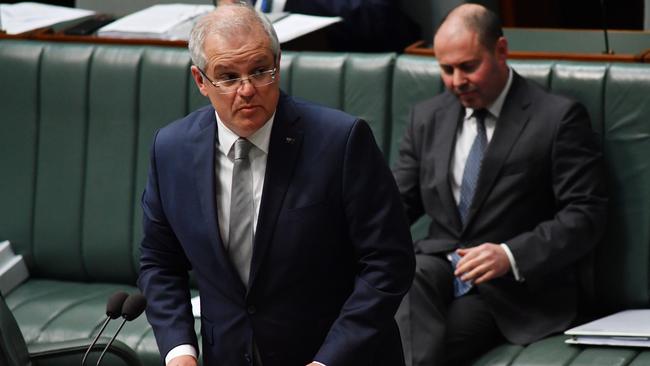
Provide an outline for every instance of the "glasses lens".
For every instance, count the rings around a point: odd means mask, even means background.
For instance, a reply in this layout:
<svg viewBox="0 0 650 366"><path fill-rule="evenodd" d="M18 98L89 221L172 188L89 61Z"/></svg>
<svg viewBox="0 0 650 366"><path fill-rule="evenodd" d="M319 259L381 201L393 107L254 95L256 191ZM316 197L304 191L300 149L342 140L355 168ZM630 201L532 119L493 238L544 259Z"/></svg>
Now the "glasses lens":
<svg viewBox="0 0 650 366"><path fill-rule="evenodd" d="M273 69L254 73L250 75L246 78L238 78L225 80L221 80L217 82L219 88L222 94L227 94L236 92L247 79L254 87L260 87L268 85L275 81L276 68Z"/></svg>
<svg viewBox="0 0 650 366"><path fill-rule="evenodd" d="M254 86L258 87L267 85L273 82L275 77L275 69L271 69L273 70L267 70L265 71L252 74L249 79Z"/></svg>

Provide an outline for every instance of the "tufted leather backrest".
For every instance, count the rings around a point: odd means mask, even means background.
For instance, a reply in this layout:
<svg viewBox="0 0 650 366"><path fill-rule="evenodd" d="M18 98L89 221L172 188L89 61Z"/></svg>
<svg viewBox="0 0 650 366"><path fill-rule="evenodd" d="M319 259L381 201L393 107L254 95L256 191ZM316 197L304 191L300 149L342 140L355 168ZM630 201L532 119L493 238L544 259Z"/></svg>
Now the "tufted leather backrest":
<svg viewBox="0 0 650 366"><path fill-rule="evenodd" d="M149 144L155 129L187 113L194 97L188 71L189 59L184 49L81 45L14 41L2 41L0 48L0 95L2 99L2 121L3 131L0 135L0 171L11 172L0 193L0 236L11 240L17 251L26 256L32 276L68 280L135 283L141 217L139 201L146 177Z"/></svg>

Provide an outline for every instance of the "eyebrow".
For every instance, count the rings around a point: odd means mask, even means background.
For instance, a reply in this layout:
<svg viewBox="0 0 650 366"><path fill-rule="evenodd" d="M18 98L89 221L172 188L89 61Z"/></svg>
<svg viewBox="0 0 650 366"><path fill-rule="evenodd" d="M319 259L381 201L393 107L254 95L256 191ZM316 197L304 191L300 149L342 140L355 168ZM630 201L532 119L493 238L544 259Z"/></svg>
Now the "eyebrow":
<svg viewBox="0 0 650 366"><path fill-rule="evenodd" d="M239 63L231 62L226 62L222 63L218 63L212 67L212 71L215 73L219 71L229 71L239 65ZM248 61L253 67L266 66L270 61L271 65L275 60L267 60L264 56L258 57Z"/></svg>

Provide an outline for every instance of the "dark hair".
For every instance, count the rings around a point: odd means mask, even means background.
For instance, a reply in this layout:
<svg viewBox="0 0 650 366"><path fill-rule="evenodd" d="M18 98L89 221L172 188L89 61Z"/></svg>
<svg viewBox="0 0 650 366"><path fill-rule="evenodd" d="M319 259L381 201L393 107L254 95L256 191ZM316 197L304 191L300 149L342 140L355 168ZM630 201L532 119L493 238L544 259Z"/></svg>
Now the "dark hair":
<svg viewBox="0 0 650 366"><path fill-rule="evenodd" d="M482 6L478 6L470 11L464 12L459 15L467 28L477 33L481 44L488 49L494 49L499 38L503 36L503 32L500 19L496 13ZM458 8L455 8L445 15L445 16L440 23L436 31L437 34L437 31Z"/></svg>

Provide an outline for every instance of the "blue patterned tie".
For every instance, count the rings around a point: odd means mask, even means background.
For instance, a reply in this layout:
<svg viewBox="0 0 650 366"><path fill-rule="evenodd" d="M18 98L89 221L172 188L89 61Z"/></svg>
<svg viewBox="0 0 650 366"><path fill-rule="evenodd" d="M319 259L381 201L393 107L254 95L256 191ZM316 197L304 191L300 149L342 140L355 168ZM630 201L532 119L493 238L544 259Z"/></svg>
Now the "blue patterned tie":
<svg viewBox="0 0 650 366"><path fill-rule="evenodd" d="M454 297L459 297L465 294L470 291L473 286L472 281L462 281L459 276L454 276ZM458 262L461 258L456 252L451 252L447 256L451 263L454 271Z"/></svg>
<svg viewBox="0 0 650 366"><path fill-rule="evenodd" d="M460 191L460 196L458 204L458 208L461 220L464 226L466 222L469 211L475 192L482 162L485 150L487 146L487 138L484 120L488 112L484 109L474 110L473 115L476 121L477 127L477 135L470 149L464 169Z"/></svg>
<svg viewBox="0 0 650 366"><path fill-rule="evenodd" d="M477 135L470 149L464 170L460 190L460 198L458 204L458 208L461 220L464 226L466 221L476 188L484 153L487 146L487 138L485 124L485 118L488 112L484 109L474 110L473 115L476 121L477 127ZM474 285L469 281L463 281L458 277L454 277L454 296L459 297L467 293ZM461 257L456 252L452 252L448 256L454 270Z"/></svg>

